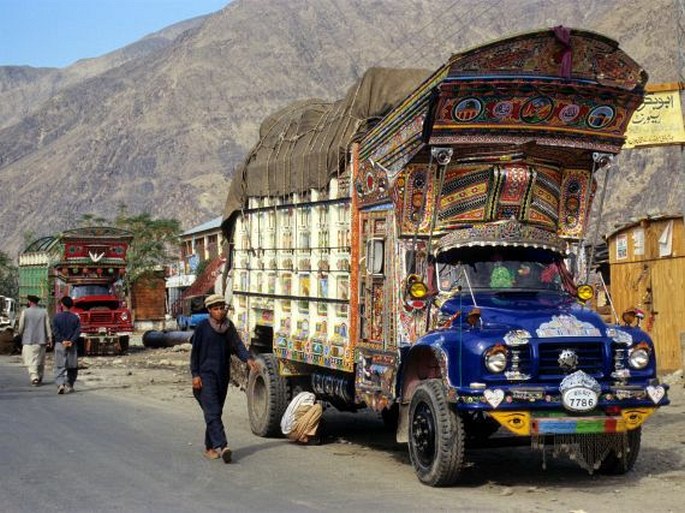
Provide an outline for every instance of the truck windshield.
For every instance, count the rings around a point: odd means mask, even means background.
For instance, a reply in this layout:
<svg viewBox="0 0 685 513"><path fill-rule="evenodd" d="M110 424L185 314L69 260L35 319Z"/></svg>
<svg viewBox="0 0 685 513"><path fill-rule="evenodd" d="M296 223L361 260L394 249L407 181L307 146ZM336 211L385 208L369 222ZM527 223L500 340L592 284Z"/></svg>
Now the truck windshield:
<svg viewBox="0 0 685 513"><path fill-rule="evenodd" d="M561 258L551 253L524 248L505 248L501 251L490 248L480 248L458 251L454 250L437 256L438 287L440 291L449 293L468 288L466 275L473 290L483 290L560 291L564 290L562 275L565 269Z"/></svg>
<svg viewBox="0 0 685 513"><path fill-rule="evenodd" d="M76 285L72 287L71 294L73 299L80 298L88 296L107 295L113 295L113 294L109 287L105 285L94 285Z"/></svg>

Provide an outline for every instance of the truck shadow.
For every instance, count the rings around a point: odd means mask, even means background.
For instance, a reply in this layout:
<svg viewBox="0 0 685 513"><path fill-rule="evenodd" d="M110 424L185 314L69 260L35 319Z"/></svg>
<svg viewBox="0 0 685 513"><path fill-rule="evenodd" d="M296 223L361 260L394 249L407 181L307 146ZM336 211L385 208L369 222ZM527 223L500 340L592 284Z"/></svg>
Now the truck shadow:
<svg viewBox="0 0 685 513"><path fill-rule="evenodd" d="M520 446L488 447L466 442L466 466L458 486L465 487L477 487L488 485L511 487L527 487L531 489L546 487L561 488L594 487L598 488L624 486L637 483L643 478L659 476L682 469L682 458L676 451L649 446L644 441L634 469L625 475L614 476L595 473L590 474L567 456L552 457L552 447L548 445L545 463L541 451L531 449L528 445ZM323 439L325 444L346 444L386 452L398 463L411 466L407 443L400 444L395 441L395 432L385 426L379 414L369 410L364 410L357 413L339 412L330 407L324 414ZM497 433L498 441L513 439Z"/></svg>

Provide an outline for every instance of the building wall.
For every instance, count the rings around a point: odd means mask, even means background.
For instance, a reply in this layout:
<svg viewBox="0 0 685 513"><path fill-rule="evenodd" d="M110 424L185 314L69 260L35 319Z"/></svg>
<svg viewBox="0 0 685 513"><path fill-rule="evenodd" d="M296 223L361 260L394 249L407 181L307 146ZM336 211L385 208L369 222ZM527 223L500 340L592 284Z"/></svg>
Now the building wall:
<svg viewBox="0 0 685 513"><path fill-rule="evenodd" d="M142 321L163 320L165 316L166 297L165 284L163 273L159 272L138 279L132 288L131 296L133 315L136 322Z"/></svg>
<svg viewBox="0 0 685 513"><path fill-rule="evenodd" d="M219 226L216 229L182 236L180 251L181 259L185 273L192 273L193 271L190 267L191 257L197 256L197 263L206 260L211 260L221 255L222 251L223 237Z"/></svg>
<svg viewBox="0 0 685 513"><path fill-rule="evenodd" d="M612 296L618 315L630 308L638 308L644 311L645 317L641 325L653 339L660 373L672 372L683 367L683 357L680 339L685 335L685 236L682 216L641 221L635 225L623 229L609 236L609 242ZM660 255L659 239L672 221L671 252L667 255Z"/></svg>

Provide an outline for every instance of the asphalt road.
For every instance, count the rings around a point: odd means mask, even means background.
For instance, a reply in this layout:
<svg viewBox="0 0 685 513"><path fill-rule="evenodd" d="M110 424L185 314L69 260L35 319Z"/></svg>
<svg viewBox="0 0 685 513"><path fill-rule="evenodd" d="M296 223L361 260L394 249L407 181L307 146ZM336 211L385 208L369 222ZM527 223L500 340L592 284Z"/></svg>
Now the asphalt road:
<svg viewBox="0 0 685 513"><path fill-rule="evenodd" d="M421 509L408 492L397 494L402 480L409 483L409 490L420 488L409 466L393 464L389 473L374 462L365 470L356 466L359 454L344 444L337 452L332 446L302 447L280 440L261 439L250 434L245 416L244 395L232 388L228 398L233 405L225 415L235 462L227 465L220 461L207 461L201 457L203 426L198 407L170 408L158 402L146 404L145 398L114 397L98 389L78 386L75 394L59 396L51 383L36 388L30 387L24 370L0 360L0 455L2 478L0 482L0 511L5 513L64 512L238 512L341 511L391 508L395 511L417 511ZM359 487L368 485L371 478L378 479L374 498L354 492ZM372 424L377 431L382 425L377 421Z"/></svg>
<svg viewBox="0 0 685 513"><path fill-rule="evenodd" d="M94 386L82 386L73 394L58 397L52 384L31 388L23 368L0 356L0 509L3 513L96 512L200 513L205 512L437 512L621 512L644 511L653 496L660 506L652 511L679 511L680 500L667 494L682 492L680 459L673 460L672 450L646 447L645 465L637 464L634 473L621 477L591 476L571 462L550 462L546 471L541 468L539 454L520 448L476 452L461 484L453 488L435 489L421 485L415 477L404 447L395 445L374 414L340 414L329 410L325 414L336 440L323 446L302 447L280 439L261 439L251 434L246 417L244 394L232 387L225 417L235 462L207 461L201 457L203 426L199 408L190 400L163 402ZM670 422L680 422L681 411Z"/></svg>

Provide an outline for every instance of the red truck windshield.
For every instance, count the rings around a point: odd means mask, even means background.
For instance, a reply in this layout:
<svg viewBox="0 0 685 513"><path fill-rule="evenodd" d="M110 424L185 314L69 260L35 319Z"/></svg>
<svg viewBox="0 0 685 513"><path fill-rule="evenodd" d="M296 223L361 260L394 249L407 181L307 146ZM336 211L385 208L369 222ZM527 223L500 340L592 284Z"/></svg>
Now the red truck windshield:
<svg viewBox="0 0 685 513"><path fill-rule="evenodd" d="M76 285L72 287L71 294L72 298L76 299L88 296L109 295L114 295L113 291L106 285Z"/></svg>

